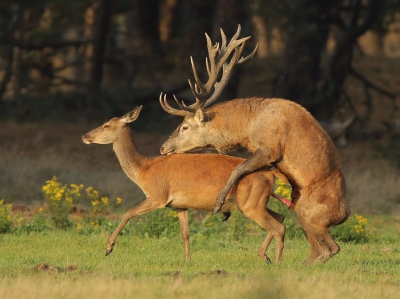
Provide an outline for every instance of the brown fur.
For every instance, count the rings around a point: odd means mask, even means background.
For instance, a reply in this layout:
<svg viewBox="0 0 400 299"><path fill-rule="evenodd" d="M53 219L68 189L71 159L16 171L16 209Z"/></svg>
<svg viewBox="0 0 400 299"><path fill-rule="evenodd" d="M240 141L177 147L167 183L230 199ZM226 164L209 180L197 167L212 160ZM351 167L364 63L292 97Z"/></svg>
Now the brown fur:
<svg viewBox="0 0 400 299"><path fill-rule="evenodd" d="M229 178L230 174L244 159L234 157L218 155L189 154L153 157L144 157L136 149L129 127L125 123L134 121L140 112L140 108L120 118L114 118L83 136L83 141L88 144L94 143L105 144L111 143L123 169L127 176L141 188L146 195L147 199L127 212L119 225L109 238L106 255L112 252L115 240L121 230L130 218L146 213L159 208L169 207L177 210L180 224L181 234L184 241L186 259L190 260L188 214L187 209L210 211L214 208L215 198ZM227 212L238 208L248 217L270 232L257 253L262 261L270 261L265 253L273 237L277 240L276 262L280 262L284 245L285 228L281 223L285 217L266 208L269 197L274 187L274 175L286 181L284 176L276 170L261 169L239 179L228 193L227 200L222 211Z"/></svg>
<svg viewBox="0 0 400 299"><path fill-rule="evenodd" d="M342 223L347 219L350 213L345 181L342 172L337 151L331 139L323 129L307 110L296 103L282 99L248 98L224 102L211 107L204 111L200 108L196 112L186 116L183 122L163 145L160 151L164 154L181 153L202 148L214 148L221 152L240 146L246 147L253 155L235 168L225 186L218 196L214 212L218 212L232 186L243 174L251 172L265 166L269 167L274 166L288 178L293 188L292 198L294 203L292 209L297 212L299 221L304 230L312 251L306 263L324 262L341 250L329 233L329 227Z"/></svg>

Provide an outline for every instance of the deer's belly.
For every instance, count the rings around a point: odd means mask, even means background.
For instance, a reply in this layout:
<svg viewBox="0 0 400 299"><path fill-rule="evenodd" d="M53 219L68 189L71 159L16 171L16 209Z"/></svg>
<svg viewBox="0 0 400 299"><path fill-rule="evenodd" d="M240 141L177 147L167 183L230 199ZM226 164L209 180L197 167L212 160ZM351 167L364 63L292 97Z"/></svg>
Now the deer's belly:
<svg viewBox="0 0 400 299"><path fill-rule="evenodd" d="M219 192L202 192L202 194L187 194L183 192L174 192L170 197L167 204L168 207L182 209L190 209L206 211L213 211L218 193ZM232 196L230 192L223 206L221 211L230 211L236 208L236 200Z"/></svg>

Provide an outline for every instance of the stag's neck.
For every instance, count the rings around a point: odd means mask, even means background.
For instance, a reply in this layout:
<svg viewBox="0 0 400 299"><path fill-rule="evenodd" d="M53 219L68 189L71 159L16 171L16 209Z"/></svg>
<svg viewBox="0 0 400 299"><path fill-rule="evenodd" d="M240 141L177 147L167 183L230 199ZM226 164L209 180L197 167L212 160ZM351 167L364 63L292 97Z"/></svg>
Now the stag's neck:
<svg viewBox="0 0 400 299"><path fill-rule="evenodd" d="M113 148L117 156L121 166L123 170L130 179L136 183L138 183L139 178L142 167L144 163L147 158L139 153L136 147L132 136L129 127L125 127L120 135L117 140L113 144Z"/></svg>
<svg viewBox="0 0 400 299"><path fill-rule="evenodd" d="M218 134L218 141L223 149L228 150L232 149L238 146L242 146L247 147L249 140L248 135L249 125L250 113L244 113L248 107L248 105L243 105L244 107L238 110L237 105L228 106L230 105L216 105L215 108L215 123L219 123L216 127ZM243 104L239 102L238 104Z"/></svg>

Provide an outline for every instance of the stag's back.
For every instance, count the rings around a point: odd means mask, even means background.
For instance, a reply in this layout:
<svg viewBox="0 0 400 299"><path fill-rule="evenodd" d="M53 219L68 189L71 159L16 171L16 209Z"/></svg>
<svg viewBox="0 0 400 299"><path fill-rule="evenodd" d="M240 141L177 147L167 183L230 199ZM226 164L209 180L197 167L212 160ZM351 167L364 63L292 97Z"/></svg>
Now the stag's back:
<svg viewBox="0 0 400 299"><path fill-rule="evenodd" d="M228 134L237 135L237 142L254 152L260 149L268 151L277 157L276 165L282 173L295 181L299 187L309 185L313 182L325 179L337 173L341 174L341 168L337 151L330 137L306 109L290 100L279 99L250 98L252 99L239 99L221 103L210 108L207 112L215 116L214 122L223 124L217 130L222 134Z"/></svg>

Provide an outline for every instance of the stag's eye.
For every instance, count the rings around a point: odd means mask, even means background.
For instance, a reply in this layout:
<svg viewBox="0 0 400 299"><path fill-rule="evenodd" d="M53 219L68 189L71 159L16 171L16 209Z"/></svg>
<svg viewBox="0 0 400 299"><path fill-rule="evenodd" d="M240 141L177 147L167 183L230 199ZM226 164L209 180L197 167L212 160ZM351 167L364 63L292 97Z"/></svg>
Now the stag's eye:
<svg viewBox="0 0 400 299"><path fill-rule="evenodd" d="M110 126L111 125L105 124L103 127L103 128L108 129Z"/></svg>
<svg viewBox="0 0 400 299"><path fill-rule="evenodd" d="M185 126L182 126L182 131L184 131L188 129L189 127L187 125L183 125Z"/></svg>

